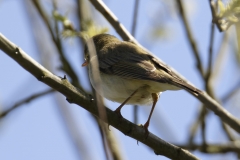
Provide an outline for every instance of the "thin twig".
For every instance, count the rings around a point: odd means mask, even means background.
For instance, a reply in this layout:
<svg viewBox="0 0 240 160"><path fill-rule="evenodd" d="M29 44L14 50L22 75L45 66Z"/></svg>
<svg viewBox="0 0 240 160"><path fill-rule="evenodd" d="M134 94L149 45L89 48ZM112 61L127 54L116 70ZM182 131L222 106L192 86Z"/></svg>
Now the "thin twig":
<svg viewBox="0 0 240 160"><path fill-rule="evenodd" d="M211 96L215 99L216 99L214 94L213 87L212 83L210 83L214 81L211 81L213 72L212 73L213 63L213 53L214 35L214 21L217 26L220 30L221 25L217 22L217 17L216 11L217 5L218 4L211 0L209 0L209 5L211 9L213 20L211 26L210 41L209 48L209 52L208 65L206 74L205 78L206 86L206 90L210 96ZM234 141L234 137L229 130L225 124L221 121L221 125L224 132L228 138L229 140ZM222 42L223 42L225 38L223 38ZM222 48L222 46L218 47L221 48ZM214 72L216 72L215 69ZM207 115L207 112L206 113Z"/></svg>
<svg viewBox="0 0 240 160"><path fill-rule="evenodd" d="M188 137L188 142L190 145L193 144L195 135L196 135L199 124L200 125L203 118L203 113L205 112L201 111L204 109L204 106L201 106L201 110L200 110L197 118L193 124L191 125L189 139Z"/></svg>
<svg viewBox="0 0 240 160"><path fill-rule="evenodd" d="M233 87L232 88L232 89L225 94L221 99L222 102L225 103L234 95L239 91L240 91L240 81Z"/></svg>
<svg viewBox="0 0 240 160"><path fill-rule="evenodd" d="M208 113L206 108L203 106L202 112L201 116L202 115L201 119L202 118L200 122L201 122L201 134L203 146L206 146L207 145L206 134L206 119L207 113Z"/></svg>
<svg viewBox="0 0 240 160"><path fill-rule="evenodd" d="M120 23L118 19L104 3L103 1L99 0L90 0L90 1L95 8L105 17L114 28L116 31L124 40L129 41L130 41L139 45L140 45L136 40L123 25L123 24Z"/></svg>
<svg viewBox="0 0 240 160"><path fill-rule="evenodd" d="M229 127L224 123L223 122L221 123L222 129L226 135L229 140L231 141L235 141L235 137L234 136L231 132Z"/></svg>
<svg viewBox="0 0 240 160"><path fill-rule="evenodd" d="M73 84L80 89L83 90L80 84L79 85L79 80L73 69L70 64L66 58L64 53L63 52L62 44L61 43L61 39L59 38L59 34L54 35L54 31L50 24L51 24L49 19L47 15L44 13L46 13L40 3L39 0L34 0L32 1L31 1L36 8L44 22L47 27L49 32L50 32L51 36L52 39L58 51L60 58L60 59L62 62L62 67L61 69L67 73L71 78ZM56 30L56 25L55 28Z"/></svg>
<svg viewBox="0 0 240 160"><path fill-rule="evenodd" d="M0 112L0 118L3 118L4 117L14 110L18 108L24 104L28 103L34 100L36 100L36 99L46 95L55 91L54 89L48 89L48 90L34 94L29 97L26 98L18 102L14 105L8 109L2 112Z"/></svg>
<svg viewBox="0 0 240 160"><path fill-rule="evenodd" d="M97 155L93 154L93 152L88 140L92 136L86 135L90 133L86 131L86 125L88 125L84 122L86 121L78 122L72 111L71 107L72 106L67 103L66 103L65 99L63 99L61 94L55 94L54 98L56 102L56 106L55 104L56 109L59 113L59 115L61 118L63 127L65 127L64 131L68 134L68 138L69 138L73 147L72 148L75 153L77 157L76 159L83 159L81 160L90 159L97 159Z"/></svg>
<svg viewBox="0 0 240 160"><path fill-rule="evenodd" d="M76 0L78 5L77 4L78 14L77 12L79 28L80 32L86 31L85 30L84 23L86 23L87 19L91 19L88 17L90 17L88 12L90 9L90 8L86 6L86 1L82 0ZM104 137L106 136L98 118L94 116L91 116L91 117L96 123L98 127L98 131L99 131L101 137L101 141L103 148L106 159L108 160L111 158L108 155L107 145L106 147L105 143L105 139ZM84 50L85 41L84 40L82 37L79 37L79 39L83 49ZM92 88L93 95L94 97L92 98L96 99L96 93L94 89ZM90 77L86 75L86 77L87 77L89 78ZM84 52L82 52L83 54L84 57ZM90 82L90 78L89 81L87 82ZM99 104L98 107L100 106ZM87 70L87 67L86 68ZM111 152L111 149L110 150Z"/></svg>
<svg viewBox="0 0 240 160"><path fill-rule="evenodd" d="M105 146L106 151L109 151L110 150L112 157L113 158L106 157L109 159L120 160L124 159L122 154L119 149L119 145L113 131L110 131L109 128L108 124L104 123L98 119L99 125L103 133L103 141L105 136L105 141L107 145L109 147L107 150Z"/></svg>
<svg viewBox="0 0 240 160"><path fill-rule="evenodd" d="M205 73L204 72L202 60L201 60L199 51L198 51L196 43L193 37L193 34L190 27L189 23L188 23L184 7L181 0L177 0L177 5L180 15L180 17L184 26L185 32L186 33L188 42L192 50L192 52L195 58L196 62L197 65L196 65L202 79L205 83ZM207 112L205 108L202 108L201 112L198 114L200 114L199 118L202 118L197 120L198 121L202 123L195 123L197 124L201 124L202 132L202 136L203 144L206 144L205 127L205 117ZM204 84L206 84L205 87L206 88L208 88L207 83ZM209 91L207 90L206 90L207 92ZM193 138L194 137L190 138L193 139Z"/></svg>
<svg viewBox="0 0 240 160"><path fill-rule="evenodd" d="M215 99L216 99L214 94L213 87L210 82L211 78L212 71L213 55L213 51L214 37L214 33L215 29L214 28L214 24L211 23L210 37L209 46L208 60L208 64L206 73L205 77L203 74L205 81L205 89L210 96ZM203 145L206 145L206 119L205 117L207 116L208 112L205 107L202 110L201 116L202 115L203 115L201 121L202 137Z"/></svg>
<svg viewBox="0 0 240 160"><path fill-rule="evenodd" d="M186 34L188 38L187 39L194 54L197 64L196 67L197 65L198 71L199 71L202 78L203 80L204 78L204 74L205 76L204 70L202 64L203 64L201 58L200 59L200 54L195 41L193 37L193 34L190 28L190 26L187 20L185 10L184 8L181 0L177 0L177 5L180 15L181 18L183 23Z"/></svg>
<svg viewBox="0 0 240 160"><path fill-rule="evenodd" d="M141 0L135 0L134 11L133 21L132 25L131 34L135 37L137 23L138 11L139 5L139 1Z"/></svg>
<svg viewBox="0 0 240 160"><path fill-rule="evenodd" d="M220 154L232 152L236 153L240 153L240 148L238 142L234 143L236 142L230 142L232 143L224 144L209 144L206 146L196 144L186 145L177 145L180 146L183 148L190 150L197 150L204 153L217 154L217 153Z"/></svg>
<svg viewBox="0 0 240 160"><path fill-rule="evenodd" d="M101 121L95 117L95 121L97 122L99 131L101 136L101 141L103 148L106 159L106 160L110 160L110 156L109 158L107 151L107 146L105 144L105 136L106 136L104 132L105 131L103 127L105 126L101 126L104 124L101 124Z"/></svg>
<svg viewBox="0 0 240 160"><path fill-rule="evenodd" d="M133 36L134 38L135 36L137 24L138 11L139 7L139 1L141 0L135 0L134 9L134 13L132 25L131 33ZM134 105L133 107L133 111L134 123L137 124L138 122L138 110L139 106L138 105Z"/></svg>
<svg viewBox="0 0 240 160"><path fill-rule="evenodd" d="M214 26L214 24L211 24L210 39L209 47L208 60L208 64L206 73L205 78L205 82L206 86L205 87L208 94L215 99L216 99L214 95L212 87L210 82L211 82L210 80L212 72L213 62L213 52L214 36L215 31Z"/></svg>
<svg viewBox="0 0 240 160"><path fill-rule="evenodd" d="M101 136L102 144L103 146L106 159L110 159L112 158L109 158L108 154L110 151L111 156L114 157L115 160L119 160L124 159L122 154L121 151L120 145L118 145L117 139L114 135L114 132L108 133L108 131L104 132L105 130L104 125L99 125L101 124L99 119L93 116L91 116L94 120L98 126L99 132ZM82 0L77 0L78 6L78 17L80 29L81 32L86 31L86 25L84 28L84 24L88 21L92 21L90 10L91 9L88 5L87 7L86 1ZM93 98L96 99L96 92L92 87ZM84 41L81 37L80 40L80 41L83 47L85 45ZM106 110L100 108L100 104L99 106L98 104L99 110ZM89 78L89 77L87 74L86 76ZM104 115L106 114L105 112ZM106 144L104 143L107 142ZM85 68L87 68L86 66ZM108 148L107 146L108 144ZM89 81L90 83L90 80Z"/></svg>
<svg viewBox="0 0 240 160"><path fill-rule="evenodd" d="M221 72L220 72L223 67L222 65L224 60L226 60L225 56L227 52L226 52L228 41L229 35L228 37L228 32L224 32L220 43L218 49L216 56L215 61L213 64L213 68L214 72L212 72L211 79L211 81L215 82L218 77L219 77ZM216 83L213 83L211 84L216 85Z"/></svg>
<svg viewBox="0 0 240 160"><path fill-rule="evenodd" d="M226 53L227 44L228 38L228 32L224 32L220 43L218 49L216 56L215 62L213 63L212 70L215 72L211 72L211 80L210 78L208 82L210 87L211 85L212 87L213 88L215 84L216 86L216 81L217 77L219 77L220 70L222 69L223 60L225 59L224 56ZM221 121L221 125L223 130L227 137L230 141L234 141L235 138L234 137L231 133L229 129L226 125L226 124ZM213 5L212 0L210 6ZM221 101L222 102L224 103L224 101L222 98ZM214 97L213 94L212 97Z"/></svg>
<svg viewBox="0 0 240 160"><path fill-rule="evenodd" d="M84 135L83 130L79 130L79 126L81 129L81 127L76 121L72 115L71 111L70 113L71 108L64 103L62 102L64 101L61 96L62 95L56 94L53 96L56 101L57 105L56 104L56 109L61 117L63 127L67 128L65 129L66 133L68 133L70 141L73 147L73 149L78 157L78 159L95 159L91 157L96 158L89 147L89 143L87 143L87 141ZM39 21L42 17L39 17L39 12L36 10L31 1L22 1L25 3L25 7L26 11L29 11L28 14L32 30L34 33L41 34L40 36L36 36L36 34L34 34L35 36L36 43L38 47L39 51L39 54L47 53L51 53L51 50L55 52L55 46L51 39L47 39L47 40L41 35L48 34L49 34L48 30L44 30L43 32L38 32L42 30L42 27L46 27L43 25L38 25ZM44 65L49 66L49 68L53 68L53 66L52 59L46 58L46 54L44 57ZM56 31L54 31L54 34L56 34ZM29 10L31 9L31 13L29 13L30 11ZM54 5L56 6L56 2ZM48 48L45 47L47 46Z"/></svg>
<svg viewBox="0 0 240 160"><path fill-rule="evenodd" d="M33 0L32 2L33 4L36 8L39 13L43 19L43 20L45 23L50 33L53 40L54 41L56 41L55 36L55 35L51 26L50 23L47 22L49 21L47 15L44 13L47 13L43 11L41 6L39 2L39 0Z"/></svg>
<svg viewBox="0 0 240 160"><path fill-rule="evenodd" d="M77 5L77 13L79 25L79 29L81 32L84 31L84 24L88 18L88 13L90 9L87 5L86 7L85 1L86 2L85 0L76 0L77 2L76 1ZM81 45L84 46L85 44L85 43L82 37L79 37Z"/></svg>

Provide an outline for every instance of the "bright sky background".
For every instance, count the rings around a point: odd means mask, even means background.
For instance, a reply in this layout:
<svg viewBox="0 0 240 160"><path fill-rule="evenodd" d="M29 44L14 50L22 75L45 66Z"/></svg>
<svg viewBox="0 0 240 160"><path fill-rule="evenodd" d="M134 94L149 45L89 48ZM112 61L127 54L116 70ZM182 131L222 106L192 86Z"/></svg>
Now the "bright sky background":
<svg viewBox="0 0 240 160"><path fill-rule="evenodd" d="M79 157L65 125L62 117L64 110L59 108L68 107L70 114L74 118L77 132L80 139L84 141L85 145L85 149L89 151L87 159L105 160L104 155L98 130L94 121L90 118L89 113L80 107L66 102L65 97L59 94L53 94L50 96L45 96L27 104L14 111L0 121L0 159L5 160L77 160ZM149 17L157 13L156 11L161 4L156 0L145 1L141 0L140 4L138 22L136 37L142 45L146 47L169 65L174 68L196 86L201 89L203 88L199 74L195 69L195 63L193 56L186 39L181 22L176 14L165 16L170 17L167 24L170 31L165 39L150 42L146 37L152 22L148 21ZM200 103L193 97L184 91L171 92L170 91L162 94L154 113L154 119L150 125L149 130L164 140L173 143L183 144L187 139L191 126L195 119L200 108ZM22 68L8 56L0 51L0 73L1 77L0 82L0 110L11 106L20 100L40 91L45 91L48 87L40 82ZM3 0L0 3L0 32L20 47L38 62L42 62L38 54L29 21L21 1ZM198 1L185 0L188 4L189 18L192 29L205 64L208 52L210 25L210 9L208 5L208 0L196 0ZM137 146L137 141L126 136L112 127L110 127L111 131L115 133L121 146L125 159L140 159L163 160L168 158L160 156L156 156L153 151L140 142ZM119 19L128 30L131 30L134 0L119 0L117 1L105 1L107 5ZM79 77L83 77L81 81L85 89L90 89L89 84L85 75L86 70L80 66L83 62L82 53L77 49L78 42L74 40L73 45L66 40L66 51L67 55ZM208 142L223 143L227 141L225 136L221 134L222 130L215 115L212 112L207 119L207 138ZM221 96L240 79L232 80L228 75L235 74L234 70L229 72L223 80L220 81L216 87L217 95ZM201 159L209 160L230 159L236 158L233 154L217 155L208 155L197 152L192 152ZM140 107L139 116L139 123L144 124L147 118L151 107ZM133 121L132 107L123 107L122 114L128 120ZM75 4L70 0L65 7L60 6L61 11L66 12ZM119 104L106 101L107 106L114 110ZM215 46L218 46L221 35L217 33L216 37ZM110 28L110 33L118 37L114 29ZM100 19L101 25L109 25L108 23ZM231 55L227 57L226 64L232 59ZM200 143L200 134L199 132L196 141ZM234 68L235 64L231 64L228 68ZM63 76L62 72L57 76ZM86 157L81 157L81 159L86 159ZM163 5L160 9L164 9ZM231 80L231 84L227 83Z"/></svg>

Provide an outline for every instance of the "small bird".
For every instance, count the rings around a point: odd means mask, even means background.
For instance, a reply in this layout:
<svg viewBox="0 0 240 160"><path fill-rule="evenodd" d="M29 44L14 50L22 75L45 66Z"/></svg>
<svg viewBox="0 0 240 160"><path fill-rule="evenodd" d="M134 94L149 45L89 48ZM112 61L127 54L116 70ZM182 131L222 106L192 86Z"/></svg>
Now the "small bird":
<svg viewBox="0 0 240 160"><path fill-rule="evenodd" d="M197 96L201 91L184 81L178 76L172 72L170 68L161 62L155 57L135 44L127 41L122 41L111 35L107 34L100 34L92 37L90 40L93 44L95 55L89 53L91 50L88 45L85 45L85 61L81 66L89 66L88 70L91 83L94 89L102 96L110 100L122 104L115 110L121 117L121 108L126 104L148 105L153 104L148 118L146 122L143 126L148 134L148 128L152 114L161 92L168 90L177 90L184 89ZM100 82L96 82L95 82L93 77L95 73L92 66L98 64L97 69L99 70ZM98 83L100 83L100 87L96 87Z"/></svg>

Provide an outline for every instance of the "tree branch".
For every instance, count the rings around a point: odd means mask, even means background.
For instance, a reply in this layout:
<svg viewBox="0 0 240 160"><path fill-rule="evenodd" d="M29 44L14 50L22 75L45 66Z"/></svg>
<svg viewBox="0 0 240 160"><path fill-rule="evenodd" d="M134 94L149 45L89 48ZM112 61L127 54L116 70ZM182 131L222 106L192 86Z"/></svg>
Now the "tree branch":
<svg viewBox="0 0 240 160"><path fill-rule="evenodd" d="M190 26L187 20L184 7L183 8L182 2L181 0L177 0L177 5L180 15L181 18L184 26L184 28L188 38L187 39L194 54L195 58L197 62L197 67L199 71L202 78L203 80L204 78L204 73L205 75L204 70L202 64L203 64L201 60L199 52L195 41L193 37L192 30L191 32Z"/></svg>
<svg viewBox="0 0 240 160"><path fill-rule="evenodd" d="M134 10L134 14L133 19L131 33L134 37L135 36L137 23L138 12L139 6L139 1L141 0L135 0Z"/></svg>
<svg viewBox="0 0 240 160"><path fill-rule="evenodd" d="M20 106L26 103L28 103L38 98L46 95L53 92L54 91L56 90L50 89L47 90L36 94L34 94L29 97L22 100L18 102L14 105L8 109L2 112L0 112L0 118L3 118L4 117L12 111L19 107Z"/></svg>
<svg viewBox="0 0 240 160"><path fill-rule="evenodd" d="M225 103L234 95L239 91L240 91L240 81L238 81L238 82L235 86L234 84L234 88L233 86L232 89L225 94L221 99L223 103Z"/></svg>
<svg viewBox="0 0 240 160"><path fill-rule="evenodd" d="M240 153L240 148L238 142L230 142L232 143L224 144L216 144L200 145L196 144L186 145L177 145L180 146L183 148L190 150L196 150L200 151L204 153L217 154L222 153L220 154L231 152Z"/></svg>
<svg viewBox="0 0 240 160"><path fill-rule="evenodd" d="M95 102L90 95L78 89L68 82L66 78L67 77L61 78L53 74L38 63L29 56L22 50L19 48L0 33L0 49L4 51L8 55L12 58L20 65L34 76L40 81L44 83L58 91L64 95L67 99L69 103L73 103L78 105L87 110L93 114L98 117L98 109ZM172 159L187 160L194 160L199 159L193 155L189 152L183 149L164 141L151 133L149 133L149 137L145 138L145 130L141 127L134 124L123 118L119 118L119 115L107 108L106 109L108 123L126 135L135 139L145 144L154 150L157 155L163 155L167 157Z"/></svg>
<svg viewBox="0 0 240 160"><path fill-rule="evenodd" d="M204 103L207 108L211 110L217 115L226 123L239 133L240 133L240 121L232 115L226 110L217 102L209 96L206 92L202 91L198 96L193 95L195 94L189 93L191 94L198 99L203 103ZM103 2L104 1L96 0L90 0L90 1L94 6L109 22L120 35L124 40L130 40L134 43L135 43L141 47L138 43L131 35L126 29L118 20L115 15L111 12ZM178 73L173 69L172 68L172 72L173 72L180 77L183 77L183 76ZM187 81L183 78L181 79L186 82ZM159 61L162 62L163 65L165 65L161 60ZM153 54L149 52L151 54L154 56ZM144 48L143 48L143 49L147 50Z"/></svg>
<svg viewBox="0 0 240 160"><path fill-rule="evenodd" d="M132 25L131 32L132 36L136 37L135 36L137 25L137 21L139 6L139 1L141 0L135 0L134 8L134 12ZM137 115L139 108L139 106L137 105L133 105L133 111L134 123L137 124L138 120L138 113Z"/></svg>
<svg viewBox="0 0 240 160"><path fill-rule="evenodd" d="M103 1L99 0L90 0L90 1L95 8L106 18L116 31L122 38L123 39L129 41L130 41L139 45L140 45L136 40L120 22L117 18L111 11L104 3Z"/></svg>
<svg viewBox="0 0 240 160"><path fill-rule="evenodd" d="M39 0L34 0L32 1L31 1L33 5L39 13L39 14L43 21L46 26L47 27L52 39L57 50L59 54L60 59L63 65L61 67L62 70L64 71L71 77L72 83L80 89L82 89L81 85L79 84L79 80L72 67L65 56L62 46L62 44L61 40L59 36L59 33L54 34L54 31L50 24L51 24L49 19L47 15L46 14L45 15L46 11L44 11L42 6L41 5ZM55 28L58 29L57 25L56 24Z"/></svg>
<svg viewBox="0 0 240 160"><path fill-rule="evenodd" d="M117 139L113 132L108 131L103 123L100 119L96 117L92 115L91 114L91 118L95 121L98 126L98 128L101 138L102 145L104 150L104 152L106 159L107 160L111 159L113 157L114 160L119 160L123 159L123 155L121 153L121 148L119 147ZM84 0L75 0L78 2L76 2L78 6L77 8L78 10L77 14L78 18L79 30L82 32L86 31L87 27L86 26L87 21L92 21L92 15L90 14L90 10L91 10L89 6L92 4L90 4L85 3L88 1ZM80 42L84 49L84 47L85 43L83 38L82 37L78 37L80 38ZM92 92L95 100L96 93L94 89L92 87ZM109 152L111 153L111 157L109 156ZM89 78L87 74L85 75ZM87 69L87 67L84 68ZM103 109L104 111L106 110L104 109Z"/></svg>

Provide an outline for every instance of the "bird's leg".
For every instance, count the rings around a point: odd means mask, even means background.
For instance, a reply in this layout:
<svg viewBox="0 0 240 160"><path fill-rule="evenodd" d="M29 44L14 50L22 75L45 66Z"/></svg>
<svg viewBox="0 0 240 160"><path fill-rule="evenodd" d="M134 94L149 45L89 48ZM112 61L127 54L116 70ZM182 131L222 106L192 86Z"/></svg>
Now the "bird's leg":
<svg viewBox="0 0 240 160"><path fill-rule="evenodd" d="M143 126L144 130L145 128L146 137L147 137L149 133L148 129L151 117L156 104L158 100L159 96L157 93L152 93L153 104L149 115L148 119L144 125Z"/></svg>
<svg viewBox="0 0 240 160"><path fill-rule="evenodd" d="M117 112L115 113L119 114L120 117L122 117L121 112L122 107L128 102L128 100L132 98L132 96L134 96L138 90L137 88L123 103L113 112Z"/></svg>

